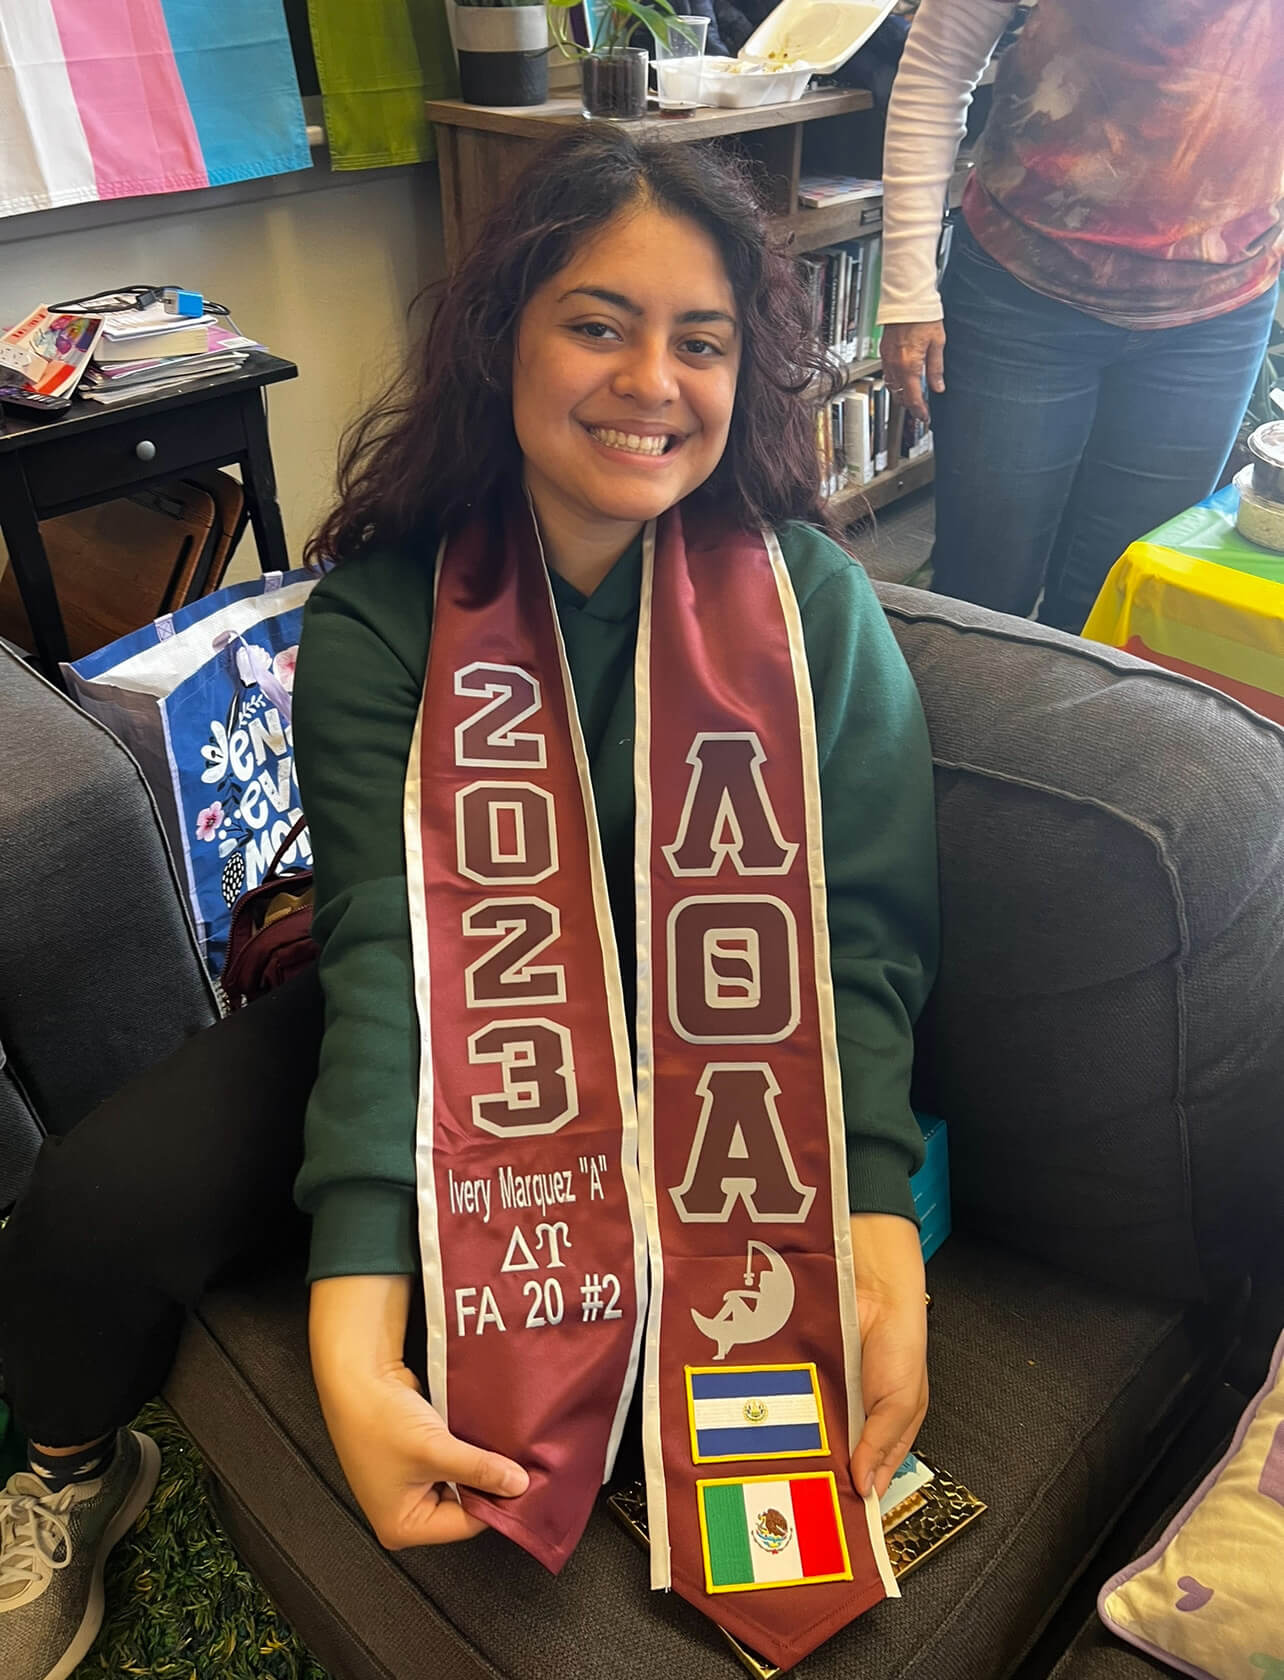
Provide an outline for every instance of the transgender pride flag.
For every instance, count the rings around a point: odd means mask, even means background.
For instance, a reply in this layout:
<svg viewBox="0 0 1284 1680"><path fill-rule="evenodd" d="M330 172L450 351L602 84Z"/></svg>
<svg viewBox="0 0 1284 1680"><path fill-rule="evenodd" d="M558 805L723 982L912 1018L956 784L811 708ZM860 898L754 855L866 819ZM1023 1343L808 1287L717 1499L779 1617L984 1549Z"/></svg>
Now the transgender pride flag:
<svg viewBox="0 0 1284 1680"><path fill-rule="evenodd" d="M309 167L310 149L280 0L0 0L0 214L13 214L74 203L190 189Z"/></svg>

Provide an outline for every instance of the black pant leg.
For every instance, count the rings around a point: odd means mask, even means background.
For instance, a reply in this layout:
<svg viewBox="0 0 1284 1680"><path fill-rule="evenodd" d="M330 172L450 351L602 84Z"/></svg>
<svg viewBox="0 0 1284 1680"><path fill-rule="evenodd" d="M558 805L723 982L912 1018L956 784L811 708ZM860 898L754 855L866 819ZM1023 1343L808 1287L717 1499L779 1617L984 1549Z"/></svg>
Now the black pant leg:
<svg viewBox="0 0 1284 1680"><path fill-rule="evenodd" d="M30 1185L0 1237L0 1354L8 1400L27 1437L49 1447L78 1445L122 1425L161 1387L172 1364L185 1313L219 1272L298 1231L300 1218L290 1196L302 1155L303 1119L317 1064L324 1012L316 971L312 969L200 1034L110 1098L63 1137L46 1139Z"/></svg>

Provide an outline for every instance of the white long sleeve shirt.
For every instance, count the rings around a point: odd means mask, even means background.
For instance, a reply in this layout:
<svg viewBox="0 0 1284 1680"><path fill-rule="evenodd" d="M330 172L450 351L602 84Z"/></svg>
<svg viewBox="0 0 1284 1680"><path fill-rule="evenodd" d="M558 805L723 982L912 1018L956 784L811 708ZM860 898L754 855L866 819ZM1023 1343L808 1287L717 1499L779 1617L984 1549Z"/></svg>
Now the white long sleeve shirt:
<svg viewBox="0 0 1284 1680"><path fill-rule="evenodd" d="M923 0L911 26L891 95L884 142L884 207L882 284L878 321L883 324L941 319L942 307L937 287L936 260L944 200L973 92L1015 8L1015 0Z"/></svg>

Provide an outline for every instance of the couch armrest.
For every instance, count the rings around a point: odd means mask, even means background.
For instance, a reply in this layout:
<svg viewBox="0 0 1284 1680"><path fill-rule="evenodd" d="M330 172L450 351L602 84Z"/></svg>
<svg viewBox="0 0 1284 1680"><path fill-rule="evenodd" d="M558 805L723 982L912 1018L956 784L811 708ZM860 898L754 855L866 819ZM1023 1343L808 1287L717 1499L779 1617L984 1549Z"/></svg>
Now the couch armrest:
<svg viewBox="0 0 1284 1680"><path fill-rule="evenodd" d="M154 805L137 765L122 744L22 662L0 648L0 1034L11 1072L47 1130L63 1132L133 1074L217 1018L215 996L200 960Z"/></svg>
<svg viewBox="0 0 1284 1680"><path fill-rule="evenodd" d="M924 699L935 763L942 902L942 969L918 1038L924 1100L949 1120L956 1221L1104 1281L1188 1299L1214 1291L1257 1265L1284 1220L1280 1095L1284 1088L1284 730L1209 687L1094 643L920 591L880 585L879 595Z"/></svg>

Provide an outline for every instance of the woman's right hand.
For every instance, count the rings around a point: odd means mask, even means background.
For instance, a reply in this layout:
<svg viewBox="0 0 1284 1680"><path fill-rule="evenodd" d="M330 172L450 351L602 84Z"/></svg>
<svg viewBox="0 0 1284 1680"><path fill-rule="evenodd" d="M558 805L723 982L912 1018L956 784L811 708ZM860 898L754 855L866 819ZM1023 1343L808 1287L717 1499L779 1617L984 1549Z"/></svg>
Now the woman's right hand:
<svg viewBox="0 0 1284 1680"><path fill-rule="evenodd" d="M327 1427L348 1483L381 1544L391 1550L469 1539L486 1527L481 1520L467 1514L444 1483L450 1482L509 1497L524 1492L530 1479L520 1464L456 1438L422 1395L417 1379L404 1363L403 1352L412 1281L409 1277L356 1276L321 1280L311 1286L309 1331L314 1377Z"/></svg>
<svg viewBox="0 0 1284 1680"><path fill-rule="evenodd" d="M924 378L933 392L940 393L945 390L944 365L945 330L942 320L885 324L882 330L880 349L884 378L894 397L916 417L930 424L929 411L923 388Z"/></svg>

